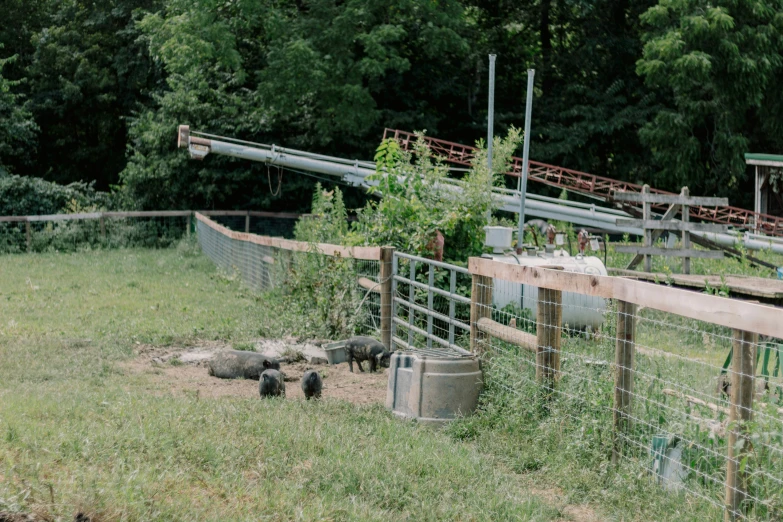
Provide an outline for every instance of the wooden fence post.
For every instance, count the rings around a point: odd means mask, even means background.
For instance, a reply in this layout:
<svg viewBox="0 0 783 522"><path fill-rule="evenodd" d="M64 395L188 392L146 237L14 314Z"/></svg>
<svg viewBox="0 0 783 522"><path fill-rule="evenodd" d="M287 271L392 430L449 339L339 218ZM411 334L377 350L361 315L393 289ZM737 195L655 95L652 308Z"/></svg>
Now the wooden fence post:
<svg viewBox="0 0 783 522"><path fill-rule="evenodd" d="M387 349L391 351L393 346L392 339L393 303L392 287L393 285L393 260L395 247L381 247L380 262L380 319L381 341Z"/></svg>
<svg viewBox="0 0 783 522"><path fill-rule="evenodd" d="M562 317L562 291L538 287L536 342L536 379L549 389L553 389L560 372L560 360Z"/></svg>
<svg viewBox="0 0 783 522"><path fill-rule="evenodd" d="M614 411L614 441L612 457L612 464L618 463L624 446L623 436L630 432L634 383L635 332L637 306L634 304L617 300L616 341L615 368Z"/></svg>
<svg viewBox="0 0 783 522"><path fill-rule="evenodd" d="M683 250L690 250L690 235L688 230L684 229L682 232L682 241L681 245ZM681 218L683 223L689 223L689 205L681 205ZM683 274L690 274L690 257L684 257L682 267ZM680 194L684 197L689 197L689 191L688 187L683 187Z"/></svg>
<svg viewBox="0 0 783 522"><path fill-rule="evenodd" d="M27 250L28 254L32 249L31 242L31 227L30 222L26 220L25 223L26 242Z"/></svg>
<svg viewBox="0 0 783 522"><path fill-rule="evenodd" d="M652 247L653 243L653 237L651 229L644 228L643 232L644 234L644 247ZM652 219L651 206L650 202L646 201L643 204L643 219L645 222ZM644 256L644 272L651 272L651 256L646 254ZM650 189L649 185L645 184L642 189L642 194L650 194Z"/></svg>
<svg viewBox="0 0 783 522"><path fill-rule="evenodd" d="M742 504L747 495L747 471L740 469L740 464L748 452L750 445L750 441L746 439L742 449L736 450L738 439L746 437L747 423L752 417L753 400L755 388L754 384L756 358L755 353L758 340L758 334L734 329L732 342L733 346L733 354L731 370L731 392L729 412L729 419L728 454L725 491L725 508L724 521L733 521L742 518Z"/></svg>
<svg viewBox="0 0 783 522"><path fill-rule="evenodd" d="M492 300L492 292L493 278L474 274L472 276L472 284L470 314L470 348L472 353L481 355L484 349L487 336L478 330L478 320L484 318L491 318Z"/></svg>

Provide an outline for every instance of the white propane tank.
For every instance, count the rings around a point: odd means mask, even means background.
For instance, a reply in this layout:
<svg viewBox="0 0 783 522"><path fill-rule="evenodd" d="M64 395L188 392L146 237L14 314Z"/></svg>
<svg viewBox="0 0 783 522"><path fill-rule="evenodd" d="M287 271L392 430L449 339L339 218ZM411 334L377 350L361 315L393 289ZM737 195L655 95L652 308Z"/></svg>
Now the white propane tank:
<svg viewBox="0 0 783 522"><path fill-rule="evenodd" d="M506 263L528 266L561 266L565 271L604 276L609 275L602 261L598 257L578 255L573 257L562 249L546 252L528 248L524 253L486 254L482 257ZM563 292L563 324L570 328L581 329L588 327L595 330L603 323L606 303L603 298L568 292ZM531 319L535 320L538 295L538 287L500 280L495 280L493 284L493 305L501 309L510 304L531 311Z"/></svg>

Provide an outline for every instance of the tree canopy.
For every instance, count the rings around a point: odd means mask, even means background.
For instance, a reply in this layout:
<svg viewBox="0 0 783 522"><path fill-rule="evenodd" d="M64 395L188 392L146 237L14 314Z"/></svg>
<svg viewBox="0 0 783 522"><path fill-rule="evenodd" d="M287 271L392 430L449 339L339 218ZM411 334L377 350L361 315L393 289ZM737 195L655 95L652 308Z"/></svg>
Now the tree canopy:
<svg viewBox="0 0 783 522"><path fill-rule="evenodd" d="M527 68L536 69L531 159L676 191L687 184L693 194L730 195L732 205L751 205L743 151L783 153L783 0L574 0L375 0L110 0L88 3L71 0L6 0L0 38L0 171L64 183L93 181L99 190L115 189L123 206L138 208L206 207L307 210L315 182L334 183L298 173L218 156L196 163L174 145L177 125L221 135L358 159L371 159L385 127L427 131L428 135L470 144L487 133L487 54L497 54L495 121L498 136L523 125ZM356 207L367 197L355 189L344 189L346 206Z"/></svg>

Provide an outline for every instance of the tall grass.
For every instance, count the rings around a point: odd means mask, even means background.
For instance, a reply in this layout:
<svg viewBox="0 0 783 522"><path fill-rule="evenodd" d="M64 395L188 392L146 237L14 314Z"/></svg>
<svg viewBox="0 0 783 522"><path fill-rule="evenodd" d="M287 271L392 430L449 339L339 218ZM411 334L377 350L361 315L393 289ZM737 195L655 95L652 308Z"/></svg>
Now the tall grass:
<svg viewBox="0 0 783 522"><path fill-rule="evenodd" d="M51 520L71 520L77 511L99 520L552 520L562 517L558 508L527 492L520 475L506 469L472 444L455 443L445 434L398 421L380 406L358 407L339 401L315 402L237 398L205 399L193 394L174 396L154 373L129 373L122 364L140 343L190 346L211 338L237 344L257 337L308 333L310 318L295 316L280 296L248 294L236 281L219 275L191 244L178 249L97 251L69 254L3 256L0 283L0 510L36 512Z"/></svg>

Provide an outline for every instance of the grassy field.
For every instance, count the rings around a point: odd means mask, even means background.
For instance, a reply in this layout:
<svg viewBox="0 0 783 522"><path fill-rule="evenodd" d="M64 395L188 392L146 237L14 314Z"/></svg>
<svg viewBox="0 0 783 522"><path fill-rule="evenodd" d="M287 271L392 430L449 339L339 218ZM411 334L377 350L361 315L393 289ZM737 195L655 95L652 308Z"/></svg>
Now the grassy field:
<svg viewBox="0 0 783 522"><path fill-rule="evenodd" d="M380 406L358 407L337 400L314 404L298 401L237 398L211 399L163 394L147 377L126 372L121 363L133 355L136 343L184 346L213 338L237 343L260 337L307 332L306 320L289 315L278 301L270 302L244 292L237 283L218 275L211 263L190 247L158 251L127 250L3 257L0 284L0 510L34 512L53 520L70 520L78 510L91 514L95 520L552 520L562 517L559 500L543 500L525 489L525 477L502 467L472 444L456 443L449 436L395 420Z"/></svg>
<svg viewBox="0 0 783 522"><path fill-rule="evenodd" d="M99 520L691 520L720 519L720 513L687 496L662 492L637 466L611 467L606 456L611 440L606 415L612 415L607 402L559 401L551 411L542 412L534 389L518 382L510 392L508 378L518 373L519 358L511 358L490 373L480 413L440 433L395 420L380 406L358 406L332 399L315 404L294 400L267 400L233 397L206 399L196 394L171 395L151 375L129 372L126 363L140 346L191 346L214 340L241 346L258 337L315 336L320 327L275 295L256 296L241 288L237 281L220 275L192 244L183 243L177 249L93 251L70 254L17 255L0 257L0 510L35 512L52 520L69 520L80 510ZM594 397L611 397L611 387L591 392ZM594 344L598 356L603 345Z"/></svg>

